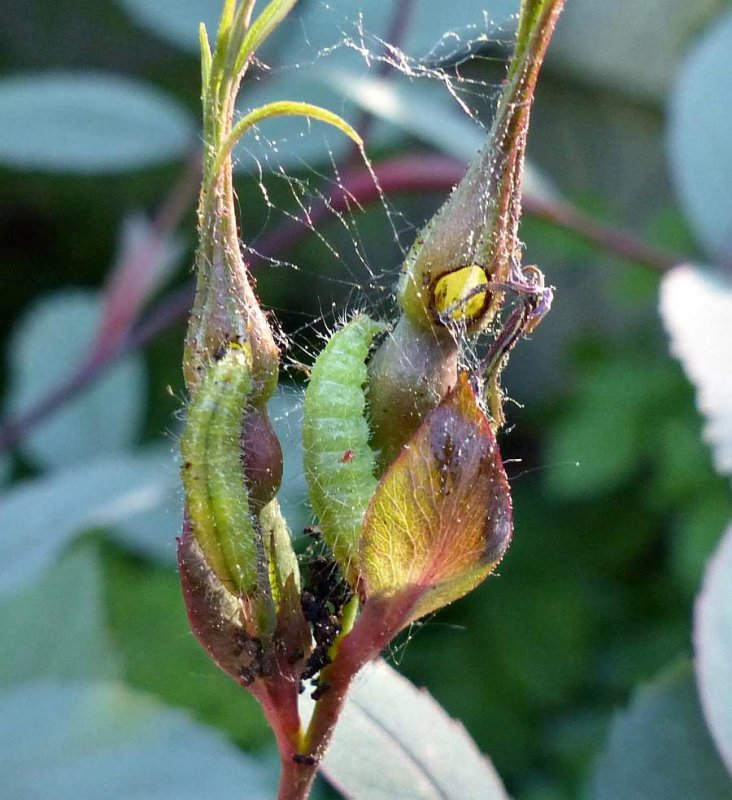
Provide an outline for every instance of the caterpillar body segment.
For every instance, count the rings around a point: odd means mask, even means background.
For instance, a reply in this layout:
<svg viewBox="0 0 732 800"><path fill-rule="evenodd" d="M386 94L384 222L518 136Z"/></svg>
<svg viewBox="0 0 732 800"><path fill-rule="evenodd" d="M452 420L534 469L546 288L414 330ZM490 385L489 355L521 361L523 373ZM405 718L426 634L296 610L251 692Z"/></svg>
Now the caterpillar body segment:
<svg viewBox="0 0 732 800"><path fill-rule="evenodd" d="M309 384L305 392L303 430L304 464L311 504L319 520L323 538L347 574L358 553L358 542L365 511L378 483L374 476L375 456L369 445L370 431L366 415L367 357L373 338L386 327L361 313L335 333L314 363Z"/></svg>
<svg viewBox="0 0 732 800"><path fill-rule="evenodd" d="M241 430L243 414L253 386L250 353L241 347L231 346L219 360L211 363L189 409L186 428L181 441L184 485L187 509L194 535L216 575L229 590L244 595L257 586L257 546L241 458Z"/></svg>

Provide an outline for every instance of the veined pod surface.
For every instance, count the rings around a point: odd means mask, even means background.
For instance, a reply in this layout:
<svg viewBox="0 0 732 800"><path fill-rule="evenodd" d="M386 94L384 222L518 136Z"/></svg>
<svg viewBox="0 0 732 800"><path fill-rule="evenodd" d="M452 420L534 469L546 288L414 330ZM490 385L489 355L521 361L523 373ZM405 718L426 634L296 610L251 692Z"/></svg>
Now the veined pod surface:
<svg viewBox="0 0 732 800"><path fill-rule="evenodd" d="M366 386L368 378L366 360L373 338L385 327L361 313L335 333L314 363L309 384L305 392L303 433L304 465L311 503L320 523L323 537L347 574L358 553L358 541L366 508L376 488L375 456L369 445L370 431L366 415Z"/></svg>
<svg viewBox="0 0 732 800"><path fill-rule="evenodd" d="M181 442L182 478L185 491L187 511L193 533L211 568L227 589L239 594L246 594L254 590L257 584L257 547L242 463L240 437L244 410L253 385L251 374L251 357L248 351L240 346L231 346L219 360L211 362L205 376L190 405L185 429Z"/></svg>

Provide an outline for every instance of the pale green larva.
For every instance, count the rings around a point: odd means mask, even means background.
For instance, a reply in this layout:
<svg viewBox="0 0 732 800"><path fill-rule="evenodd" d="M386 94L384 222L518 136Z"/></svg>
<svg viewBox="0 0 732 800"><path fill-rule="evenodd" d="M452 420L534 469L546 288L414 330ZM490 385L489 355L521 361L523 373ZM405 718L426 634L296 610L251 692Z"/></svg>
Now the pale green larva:
<svg viewBox="0 0 732 800"><path fill-rule="evenodd" d="M357 557L359 537L366 508L377 485L374 475L375 457L369 445L370 431L366 416L366 398L367 368L365 363L373 338L385 327L361 313L336 332L316 359L305 394L303 431L304 463L311 504L318 518L323 537L346 572Z"/></svg>
<svg viewBox="0 0 732 800"><path fill-rule="evenodd" d="M257 583L257 552L241 458L240 438L243 413L252 388L250 354L241 347L231 345L219 360L211 363L189 409L186 426L181 442L182 475L186 498L186 506L193 532L211 567L225 586L235 592L245 594L253 590Z"/></svg>

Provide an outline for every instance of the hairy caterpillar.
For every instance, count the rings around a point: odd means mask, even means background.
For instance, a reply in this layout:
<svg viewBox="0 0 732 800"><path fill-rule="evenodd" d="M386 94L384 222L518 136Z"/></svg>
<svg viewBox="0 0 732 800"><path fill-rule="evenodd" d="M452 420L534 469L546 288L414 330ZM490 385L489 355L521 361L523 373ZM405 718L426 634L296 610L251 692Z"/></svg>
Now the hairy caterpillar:
<svg viewBox="0 0 732 800"><path fill-rule="evenodd" d="M244 410L253 388L250 353L240 346L232 344L218 361L211 362L189 408L186 426L181 442L182 478L185 491L187 511L194 535L216 575L228 589L245 594L254 589L257 583L257 551L241 457L240 437Z"/></svg>
<svg viewBox="0 0 732 800"><path fill-rule="evenodd" d="M369 445L370 431L365 417L367 370L365 362L373 337L385 327L361 313L335 333L314 363L309 384L305 392L303 434L305 472L312 506L319 520L323 538L331 548L336 559L342 565L354 564L358 551L358 542L365 511L378 483L374 476L375 456Z"/></svg>

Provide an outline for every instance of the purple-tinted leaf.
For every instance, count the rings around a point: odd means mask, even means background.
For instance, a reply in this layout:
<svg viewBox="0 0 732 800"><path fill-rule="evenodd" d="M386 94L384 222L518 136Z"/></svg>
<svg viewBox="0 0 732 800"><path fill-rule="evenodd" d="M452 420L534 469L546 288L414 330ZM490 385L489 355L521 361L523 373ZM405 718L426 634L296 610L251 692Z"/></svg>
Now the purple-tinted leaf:
<svg viewBox="0 0 732 800"><path fill-rule="evenodd" d="M672 670L650 685L641 688L628 709L619 715L613 723L606 748L598 763L592 783L591 800L649 800L656 798L667 800L728 800L732 795L732 780L726 772L707 730L700 706L690 665L684 664Z"/></svg>

